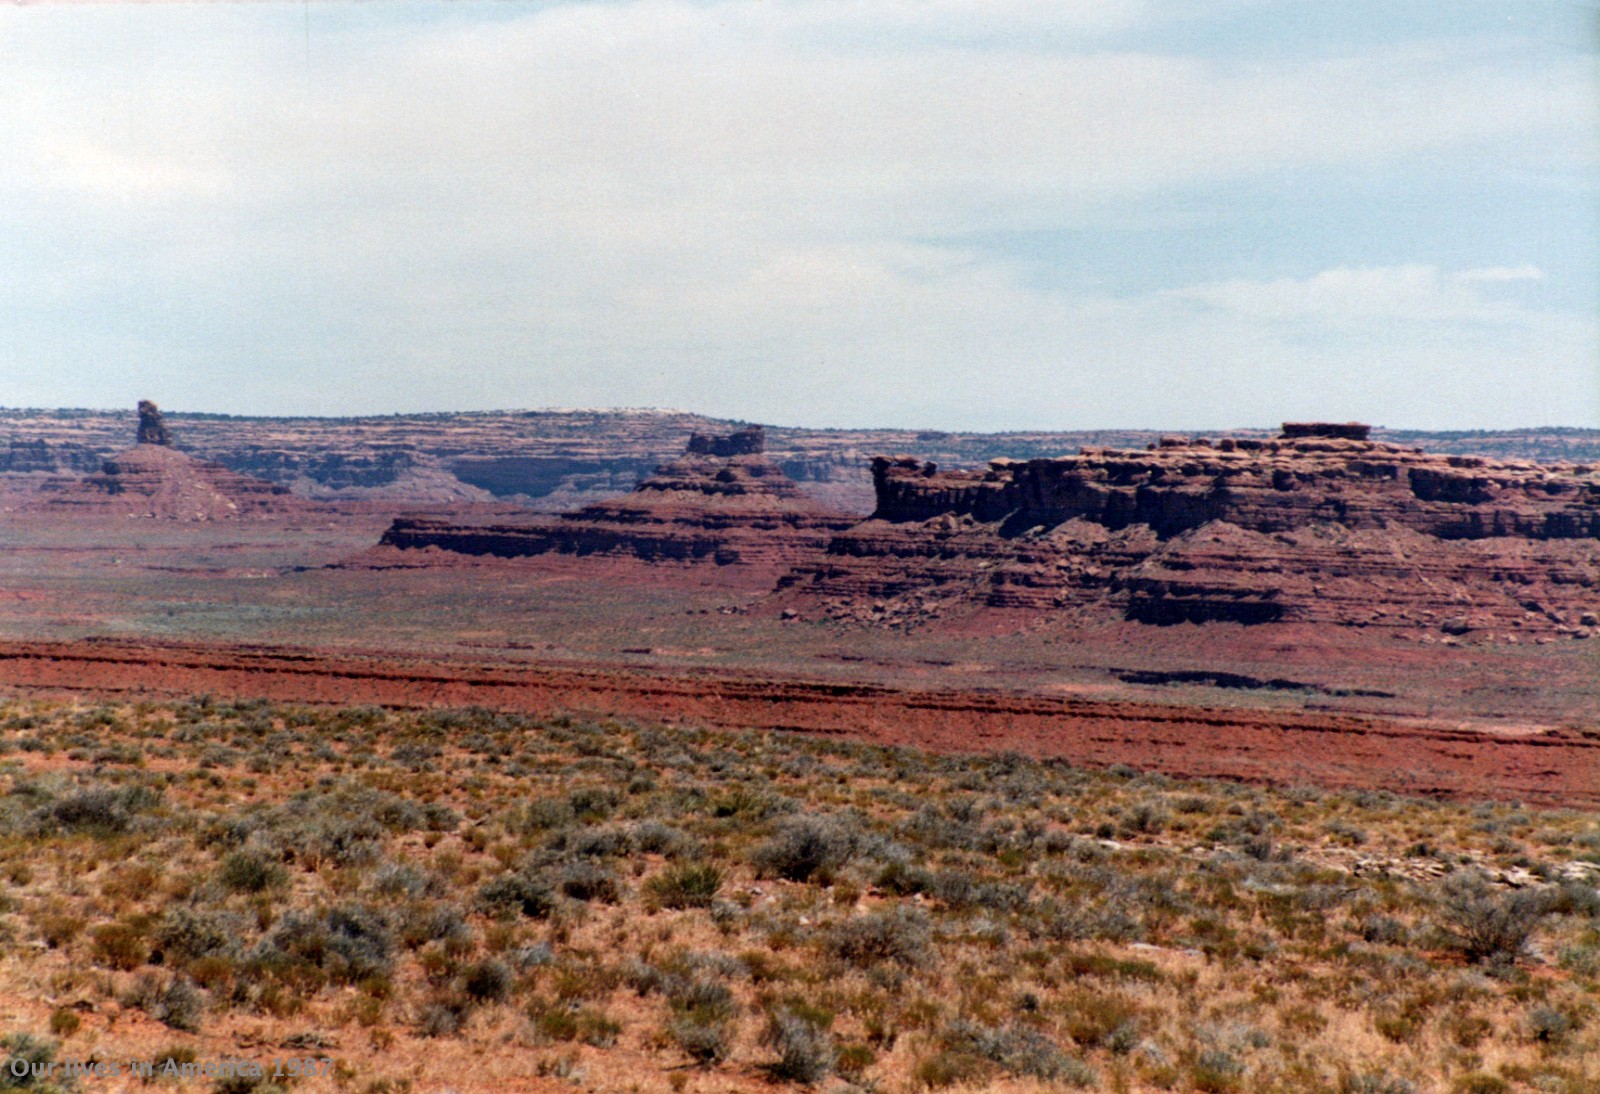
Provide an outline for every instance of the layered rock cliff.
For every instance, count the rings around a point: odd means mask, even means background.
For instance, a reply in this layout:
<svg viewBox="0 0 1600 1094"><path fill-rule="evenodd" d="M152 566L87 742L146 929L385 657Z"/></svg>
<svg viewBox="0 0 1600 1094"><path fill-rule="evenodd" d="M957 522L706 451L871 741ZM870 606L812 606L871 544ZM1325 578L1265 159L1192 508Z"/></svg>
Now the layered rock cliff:
<svg viewBox="0 0 1600 1094"><path fill-rule="evenodd" d="M1367 440L1365 426L1300 423L1275 438L1163 439L1144 450L1086 448L1074 457L994 461L983 471L946 471L918 459L879 457L872 464L877 507L871 519L832 540L826 554L785 576L782 588L819 600L838 616L914 623L965 606L1121 617L1151 623L1300 621L1537 635L1590 633L1600 622L1600 473L1595 466L1432 455L1415 448Z"/></svg>
<svg viewBox="0 0 1600 1094"><path fill-rule="evenodd" d="M646 410L545 410L402 415L358 418L266 418L166 412L176 448L241 473L286 486L304 497L385 498L419 503L499 499L552 512L570 509L601 497L626 492L655 466L681 453L685 434L728 435L741 425L680 412ZM1052 456L1084 446L1139 447L1159 436L1149 430L1039 431L998 434L903 430L834 430L768 427L765 453L812 497L834 508L866 514L874 504L867 462L875 452L914 451L951 466L978 466L1001 454L1019 458ZM133 411L0 410L0 472L13 486L28 487L30 474L85 474L124 447L133 428ZM1374 437L1452 454L1600 461L1600 430L1553 429L1521 432L1428 434L1374 430ZM1269 432L1242 430L1236 436L1267 438Z"/></svg>
<svg viewBox="0 0 1600 1094"><path fill-rule="evenodd" d="M630 494L555 516L471 524L443 517L408 517L395 520L381 541L384 546L406 550L433 547L460 554L525 557L547 554L626 557L652 562L711 563L776 572L824 548L832 535L852 525L854 518L816 506L765 454L760 426L727 435L693 434L686 453L638 483Z"/></svg>

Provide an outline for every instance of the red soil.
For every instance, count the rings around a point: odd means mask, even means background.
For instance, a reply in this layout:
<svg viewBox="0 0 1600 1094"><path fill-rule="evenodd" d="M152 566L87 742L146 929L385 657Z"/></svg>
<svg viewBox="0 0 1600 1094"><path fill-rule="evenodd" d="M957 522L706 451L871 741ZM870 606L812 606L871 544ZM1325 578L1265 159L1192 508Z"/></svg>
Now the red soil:
<svg viewBox="0 0 1600 1094"><path fill-rule="evenodd" d="M1508 798L1565 806L1600 807L1600 735L1561 729L1491 733L1386 719L1178 706L967 690L929 690L730 672L667 672L324 652L291 648L93 640L77 642L0 641L0 688L15 693L95 693L128 697L202 693L228 697L411 707L477 705L542 714L566 713L820 734L941 751L1010 751L1092 765L1127 764L1172 775L1386 790L1419 795Z"/></svg>

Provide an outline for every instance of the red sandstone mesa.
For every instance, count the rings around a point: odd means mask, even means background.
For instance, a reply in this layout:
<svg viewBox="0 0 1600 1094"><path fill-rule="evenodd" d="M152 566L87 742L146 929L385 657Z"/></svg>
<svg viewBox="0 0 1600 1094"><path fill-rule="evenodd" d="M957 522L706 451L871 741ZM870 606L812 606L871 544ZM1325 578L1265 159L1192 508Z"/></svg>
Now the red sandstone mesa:
<svg viewBox="0 0 1600 1094"><path fill-rule="evenodd" d="M482 524L463 524L449 518L408 517L395 520L381 540L383 546L404 549L435 547L463 554L514 558L552 554L635 558L649 562L711 563L765 573L769 582L788 565L823 549L832 535L852 525L854 518L827 510L808 500L776 464L765 456L763 430L756 425L726 436L693 433L684 456L661 466L626 495L556 516Z"/></svg>
<svg viewBox="0 0 1600 1094"><path fill-rule="evenodd" d="M1220 620L1247 623L1291 621L1523 635L1588 637L1600 626L1600 474L1593 466L1431 455L1414 448L1367 440L1367 426L1293 422L1274 440L1165 438L1143 451L1085 448L1076 457L994 461L984 471L946 471L911 457L877 457L872 464L877 506L872 518L832 540L825 556L803 563L781 581L781 587L821 603L835 617L898 623L921 622L958 607L1012 608L1159 623Z"/></svg>

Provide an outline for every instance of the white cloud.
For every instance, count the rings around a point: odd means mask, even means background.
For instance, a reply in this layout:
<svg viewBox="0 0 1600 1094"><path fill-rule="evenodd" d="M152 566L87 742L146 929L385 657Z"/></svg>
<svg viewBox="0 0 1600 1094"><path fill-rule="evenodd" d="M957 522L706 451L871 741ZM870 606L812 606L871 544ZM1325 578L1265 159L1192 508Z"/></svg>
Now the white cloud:
<svg viewBox="0 0 1600 1094"><path fill-rule="evenodd" d="M0 59L16 92L0 102L10 155L0 161L0 225L33 242L0 268L0 290L24 301L46 291L68 322L89 330L122 312L161 307L163 319L64 339L40 356L80 362L80 375L152 368L156 357L207 406L241 411L288 388L315 392L330 407L376 408L402 390L413 405L659 403L784 420L1008 425L1266 419L1319 383L1444 423L1446 355L1460 375L1492 379L1539 360L1573 400L1578 366L1595 344L1593 325L1496 294L1497 286L1539 287L1540 270L1518 264L1448 271L1429 264L1340 267L1289 279L1223 277L1129 300L1036 289L1000 260L918 241L984 231L1089 226L1138 208L1159 224L1185 192L1310 170L1437 171L1489 157L1531 170L1593 162L1591 78L1580 58L1534 67L1514 50L1415 43L1320 60L1263 58L1247 65L1124 45L1171 9L1139 0L717 3L641 0L624 4L556 4L513 18L319 29L304 52L300 14L233 7L0 11ZM1545 405L1542 380L1524 390L1527 415ZM34 316L28 346L51 337Z"/></svg>
<svg viewBox="0 0 1600 1094"><path fill-rule="evenodd" d="M1545 271L1529 264L1513 267L1498 266L1463 270L1454 275L1455 280L1462 282L1491 284L1524 281L1543 281L1546 277Z"/></svg>
<svg viewBox="0 0 1600 1094"><path fill-rule="evenodd" d="M1538 321L1540 314L1492 296L1484 288L1511 282L1540 279L1544 275L1535 267L1469 269L1448 274L1428 264L1391 267L1330 269L1306 278L1260 282L1239 279L1172 290L1166 296L1215 308L1237 316L1264 321L1309 321L1335 327L1381 321L1436 323L1451 321L1516 325Z"/></svg>

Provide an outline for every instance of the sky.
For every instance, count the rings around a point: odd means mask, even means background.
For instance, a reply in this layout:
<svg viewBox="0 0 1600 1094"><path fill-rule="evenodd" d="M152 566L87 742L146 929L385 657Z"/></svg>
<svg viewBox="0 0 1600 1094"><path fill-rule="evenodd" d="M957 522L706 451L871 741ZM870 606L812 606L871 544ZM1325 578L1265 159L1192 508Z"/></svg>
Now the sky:
<svg viewBox="0 0 1600 1094"><path fill-rule="evenodd" d="M0 406L127 406L146 396L175 411L331 415L538 407L661 407L784 425L982 430L1270 426L1287 419L1357 420L1419 430L1600 424L1600 0L621 0L24 5L0 7Z"/></svg>

